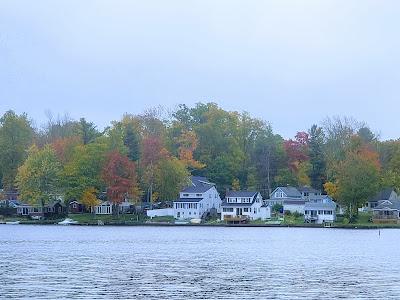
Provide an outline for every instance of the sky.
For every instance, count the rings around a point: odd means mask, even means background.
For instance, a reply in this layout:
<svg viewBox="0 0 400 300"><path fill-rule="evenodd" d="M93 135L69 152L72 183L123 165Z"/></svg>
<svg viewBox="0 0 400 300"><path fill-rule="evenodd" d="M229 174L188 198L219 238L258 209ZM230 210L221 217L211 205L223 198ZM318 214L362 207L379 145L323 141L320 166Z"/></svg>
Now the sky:
<svg viewBox="0 0 400 300"><path fill-rule="evenodd" d="M103 128L112 120L120 119L124 112L138 114L151 107L161 105L173 110L180 102L191 106L198 102L214 102L228 110L249 112L253 116L269 121L276 132L287 138L320 122L328 116L350 116L365 122L384 139L400 138L400 53L400 1L376 0L263 1L207 0L130 1L52 0L0 0L0 115L11 108L19 113L26 112L39 124L46 121L46 110L55 114L67 114L76 119L84 117Z"/></svg>

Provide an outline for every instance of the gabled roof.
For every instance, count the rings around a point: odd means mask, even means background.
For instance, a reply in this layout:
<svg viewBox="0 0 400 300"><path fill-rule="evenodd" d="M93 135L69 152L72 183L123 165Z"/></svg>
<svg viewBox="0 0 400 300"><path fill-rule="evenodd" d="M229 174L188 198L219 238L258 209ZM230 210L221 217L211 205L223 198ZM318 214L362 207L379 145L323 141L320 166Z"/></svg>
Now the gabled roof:
<svg viewBox="0 0 400 300"><path fill-rule="evenodd" d="M255 197L258 193L259 192L251 191L229 191L226 193L226 197Z"/></svg>
<svg viewBox="0 0 400 300"><path fill-rule="evenodd" d="M385 188L377 193L374 197L370 198L369 202L376 202L382 200L389 200L391 195L394 190L393 188Z"/></svg>
<svg viewBox="0 0 400 300"><path fill-rule="evenodd" d="M285 193L287 197L292 198L301 198L301 195L297 188L289 186L285 186L287 187L277 187L271 194L272 197L270 198L273 198L273 195L277 189L279 189L284 193Z"/></svg>
<svg viewBox="0 0 400 300"><path fill-rule="evenodd" d="M214 184L208 181L207 178L198 176L192 176L191 179L191 183L193 183L189 186L184 188L181 192L186 193L203 193L207 191L213 187L215 185Z"/></svg>
<svg viewBox="0 0 400 300"><path fill-rule="evenodd" d="M399 210L400 212L400 200L380 200L379 202L378 200L378 205L374 208L372 209L375 210L383 210L387 209L392 210Z"/></svg>

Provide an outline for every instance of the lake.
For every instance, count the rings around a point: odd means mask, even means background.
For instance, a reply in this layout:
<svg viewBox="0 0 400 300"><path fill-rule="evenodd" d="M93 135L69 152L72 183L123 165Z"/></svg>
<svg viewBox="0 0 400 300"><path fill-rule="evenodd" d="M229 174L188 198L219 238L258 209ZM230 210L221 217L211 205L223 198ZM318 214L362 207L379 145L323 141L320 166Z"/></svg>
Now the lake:
<svg viewBox="0 0 400 300"><path fill-rule="evenodd" d="M156 227L144 226L122 227L108 227L17 225L0 225L0 299L38 298L101 299L330 299L334 298L351 299L400 299L400 230L392 229L374 230L287 228L179 227Z"/></svg>

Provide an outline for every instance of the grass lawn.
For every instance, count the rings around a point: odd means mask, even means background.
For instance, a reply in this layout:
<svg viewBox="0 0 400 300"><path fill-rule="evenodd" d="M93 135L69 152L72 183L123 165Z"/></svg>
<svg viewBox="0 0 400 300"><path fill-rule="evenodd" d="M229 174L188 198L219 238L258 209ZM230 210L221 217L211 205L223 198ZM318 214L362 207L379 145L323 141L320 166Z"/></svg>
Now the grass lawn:
<svg viewBox="0 0 400 300"><path fill-rule="evenodd" d="M72 219L77 221L82 224L96 224L99 220L106 224L109 223L123 223L127 222L130 223L143 222L144 220L144 216L140 215L128 214L120 214L118 217L113 215L95 215L88 213L84 214L69 214L68 217Z"/></svg>
<svg viewBox="0 0 400 300"><path fill-rule="evenodd" d="M283 224L292 225L297 225L304 224L304 215L297 216L297 217L294 215L285 215L284 218Z"/></svg>

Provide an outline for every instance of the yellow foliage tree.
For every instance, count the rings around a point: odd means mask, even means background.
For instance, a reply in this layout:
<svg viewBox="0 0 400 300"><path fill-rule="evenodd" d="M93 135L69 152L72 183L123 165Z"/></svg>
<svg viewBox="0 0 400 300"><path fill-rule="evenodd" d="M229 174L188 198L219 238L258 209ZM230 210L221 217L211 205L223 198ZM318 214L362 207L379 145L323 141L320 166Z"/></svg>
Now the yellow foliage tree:
<svg viewBox="0 0 400 300"><path fill-rule="evenodd" d="M196 149L198 144L198 140L195 132L194 131L190 131L184 130L178 139L179 147L178 152L179 150L179 158L188 168L197 169L201 169L205 167L205 165L200 162L195 160L193 157L193 153Z"/></svg>
<svg viewBox="0 0 400 300"><path fill-rule="evenodd" d="M336 199L337 194L338 190L338 186L335 183L331 182L325 182L327 183L323 184L324 189L330 197Z"/></svg>
<svg viewBox="0 0 400 300"><path fill-rule="evenodd" d="M98 191L93 187L88 187L83 193L81 199L82 204L83 204L88 207L90 207L93 214L95 213L95 206L99 204L101 202L97 199L96 195Z"/></svg>
<svg viewBox="0 0 400 300"><path fill-rule="evenodd" d="M236 177L234 180L233 178L232 185L232 190L237 191L241 190L240 189L240 183L238 179Z"/></svg>

